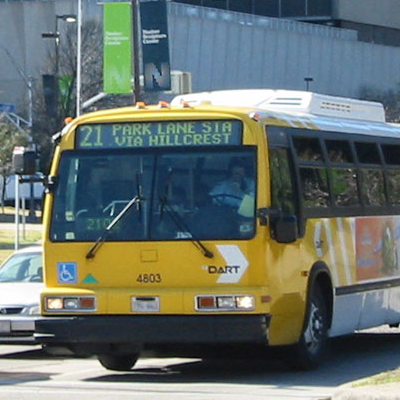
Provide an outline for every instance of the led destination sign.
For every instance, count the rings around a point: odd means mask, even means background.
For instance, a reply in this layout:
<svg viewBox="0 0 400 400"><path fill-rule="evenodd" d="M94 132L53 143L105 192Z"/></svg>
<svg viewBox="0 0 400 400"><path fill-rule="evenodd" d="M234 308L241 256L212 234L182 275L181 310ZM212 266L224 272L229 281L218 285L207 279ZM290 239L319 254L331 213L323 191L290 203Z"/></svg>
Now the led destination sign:
<svg viewBox="0 0 400 400"><path fill-rule="evenodd" d="M237 145L241 144L242 134L242 122L233 120L204 120L200 121L139 122L96 124L92 124L82 125L77 128L76 137L76 147L82 149L110 149L163 147L176 146L186 147L195 146L214 146Z"/></svg>

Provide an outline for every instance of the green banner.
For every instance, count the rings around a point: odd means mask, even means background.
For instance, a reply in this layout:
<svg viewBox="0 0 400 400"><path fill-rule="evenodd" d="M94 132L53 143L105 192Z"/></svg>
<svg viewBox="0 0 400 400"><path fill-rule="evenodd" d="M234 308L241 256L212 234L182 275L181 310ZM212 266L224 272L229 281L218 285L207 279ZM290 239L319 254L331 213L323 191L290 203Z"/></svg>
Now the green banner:
<svg viewBox="0 0 400 400"><path fill-rule="evenodd" d="M71 102L72 86L74 82L73 81L73 76L71 75L61 75L58 80L59 82L59 100L64 110L70 111L69 110L69 103Z"/></svg>
<svg viewBox="0 0 400 400"><path fill-rule="evenodd" d="M117 94L128 93L132 93L132 18L131 3L105 3L103 11L104 13L103 17L104 23L103 28L104 34L103 38L104 48L103 71L103 91L107 93Z"/></svg>

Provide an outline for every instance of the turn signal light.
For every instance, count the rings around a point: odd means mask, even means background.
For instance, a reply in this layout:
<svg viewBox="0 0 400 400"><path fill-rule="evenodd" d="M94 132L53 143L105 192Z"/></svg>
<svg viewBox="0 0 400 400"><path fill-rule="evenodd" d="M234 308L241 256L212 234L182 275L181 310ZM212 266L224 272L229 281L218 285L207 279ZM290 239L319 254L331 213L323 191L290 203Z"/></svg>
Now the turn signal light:
<svg viewBox="0 0 400 400"><path fill-rule="evenodd" d="M197 299L198 308L205 309L212 309L216 307L216 298L212 296L199 296Z"/></svg>

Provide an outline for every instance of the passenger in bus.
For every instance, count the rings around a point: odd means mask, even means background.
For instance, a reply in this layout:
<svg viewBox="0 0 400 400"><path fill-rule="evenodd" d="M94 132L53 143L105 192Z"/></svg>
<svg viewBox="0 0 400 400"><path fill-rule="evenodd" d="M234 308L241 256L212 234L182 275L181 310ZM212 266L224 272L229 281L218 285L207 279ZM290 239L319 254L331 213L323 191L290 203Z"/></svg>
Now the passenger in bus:
<svg viewBox="0 0 400 400"><path fill-rule="evenodd" d="M248 195L254 197L254 192L255 186L253 180L246 176L246 172L245 165L241 162L239 160L233 159L229 166L229 171L227 179L217 184L208 194L213 198L213 203L221 205L227 205L232 207L239 208L245 195Z"/></svg>

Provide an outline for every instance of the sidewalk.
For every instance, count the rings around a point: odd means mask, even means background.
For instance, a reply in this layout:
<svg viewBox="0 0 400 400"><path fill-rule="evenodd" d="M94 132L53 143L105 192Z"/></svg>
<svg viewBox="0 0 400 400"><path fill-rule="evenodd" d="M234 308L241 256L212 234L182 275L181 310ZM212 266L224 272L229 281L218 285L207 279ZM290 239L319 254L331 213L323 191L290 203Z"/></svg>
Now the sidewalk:
<svg viewBox="0 0 400 400"><path fill-rule="evenodd" d="M379 384L371 386L350 387L351 383L340 387L334 391L333 395L331 400L400 400L400 383L395 383Z"/></svg>

